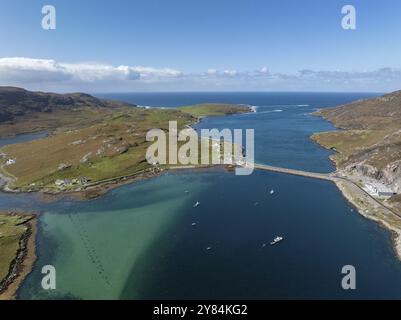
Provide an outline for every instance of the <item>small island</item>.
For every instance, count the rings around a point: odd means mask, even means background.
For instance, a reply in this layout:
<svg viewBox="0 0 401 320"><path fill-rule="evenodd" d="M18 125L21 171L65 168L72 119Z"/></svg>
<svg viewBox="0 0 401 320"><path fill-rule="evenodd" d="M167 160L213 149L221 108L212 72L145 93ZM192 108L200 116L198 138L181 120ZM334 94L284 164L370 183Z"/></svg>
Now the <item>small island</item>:
<svg viewBox="0 0 401 320"><path fill-rule="evenodd" d="M18 213L11 212L7 213L0 212L0 300L9 300L14 299L18 288L22 282L31 271L33 265L36 259L35 248L36 224L36 215L32 214Z"/></svg>

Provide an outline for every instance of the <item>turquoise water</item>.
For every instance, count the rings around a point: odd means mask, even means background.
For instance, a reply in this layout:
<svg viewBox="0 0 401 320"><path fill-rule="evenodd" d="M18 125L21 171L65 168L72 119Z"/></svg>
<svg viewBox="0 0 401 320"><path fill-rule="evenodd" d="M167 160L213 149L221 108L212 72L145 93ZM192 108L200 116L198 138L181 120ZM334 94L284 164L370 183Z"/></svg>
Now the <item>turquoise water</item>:
<svg viewBox="0 0 401 320"><path fill-rule="evenodd" d="M250 176L241 177L219 170L208 171L171 173L149 180L115 189L100 199L86 202L61 201L54 203L42 203L33 195L0 195L0 208L34 209L42 212L38 238L38 259L33 271L19 291L19 299L57 298L98 299L149 299L200 298L204 299L351 298L401 298L401 264L395 258L389 233L354 212L333 183L259 171ZM209 119L200 123L201 127L254 127L257 135L256 157L259 162L324 172L334 169L327 157L329 153L310 142L307 137L313 132L331 129L330 125L318 118L311 118L308 114L313 108L347 102L346 95L282 96L242 97L236 102L257 105L259 113ZM55 265L57 272L57 290L50 293L40 289L41 267L47 264ZM349 263L357 269L357 291L341 290L341 268ZM277 235L285 235L285 241L277 247L265 246ZM198 200L201 204L197 209L192 206ZM268 193L271 188L277 192L272 196ZM348 99L353 100L357 96L349 95ZM280 112L269 112L277 109L284 110ZM176 104L181 95L176 94Z"/></svg>

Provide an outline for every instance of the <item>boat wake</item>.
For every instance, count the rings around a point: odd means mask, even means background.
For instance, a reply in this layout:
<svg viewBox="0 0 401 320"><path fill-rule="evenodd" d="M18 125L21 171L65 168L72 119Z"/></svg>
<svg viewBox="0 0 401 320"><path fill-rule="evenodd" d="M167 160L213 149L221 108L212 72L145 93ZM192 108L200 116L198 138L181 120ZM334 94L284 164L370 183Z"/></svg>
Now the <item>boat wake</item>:
<svg viewBox="0 0 401 320"><path fill-rule="evenodd" d="M265 111L259 112L257 113L262 114L275 113L279 112L283 112L285 110L280 109L276 109L276 110Z"/></svg>

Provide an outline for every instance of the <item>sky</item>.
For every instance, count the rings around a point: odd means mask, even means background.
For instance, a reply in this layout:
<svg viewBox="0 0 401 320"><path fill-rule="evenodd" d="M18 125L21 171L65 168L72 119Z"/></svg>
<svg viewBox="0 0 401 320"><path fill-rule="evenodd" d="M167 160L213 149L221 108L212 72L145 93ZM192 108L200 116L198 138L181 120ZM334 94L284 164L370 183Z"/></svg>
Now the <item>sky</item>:
<svg viewBox="0 0 401 320"><path fill-rule="evenodd" d="M357 91L386 92L401 89L401 1L397 0L144 0L45 0L0 0L0 85L13 85L35 90L66 92L74 91L99 92L171 91ZM353 5L356 11L356 30L346 30L342 27L343 5ZM52 5L56 10L56 30L42 29L43 5Z"/></svg>

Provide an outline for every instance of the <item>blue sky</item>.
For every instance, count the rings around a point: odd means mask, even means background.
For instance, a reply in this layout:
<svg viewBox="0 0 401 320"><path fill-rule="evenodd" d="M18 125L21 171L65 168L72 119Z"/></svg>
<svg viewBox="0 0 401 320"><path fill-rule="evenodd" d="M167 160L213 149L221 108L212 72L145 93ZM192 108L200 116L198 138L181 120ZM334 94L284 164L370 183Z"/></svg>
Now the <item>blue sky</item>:
<svg viewBox="0 0 401 320"><path fill-rule="evenodd" d="M25 0L2 0L0 6L0 85L20 85L34 89L64 91L78 90L99 91L200 91L204 90L321 91L388 91L401 89L401 20L399 16L401 5L400 0L301 0L113 0L49 1ZM44 31L41 27L41 7L47 4L54 5L57 11L57 30ZM355 5L357 15L357 30L344 30L341 26L341 8L347 4Z"/></svg>

